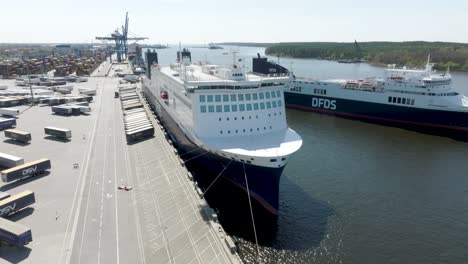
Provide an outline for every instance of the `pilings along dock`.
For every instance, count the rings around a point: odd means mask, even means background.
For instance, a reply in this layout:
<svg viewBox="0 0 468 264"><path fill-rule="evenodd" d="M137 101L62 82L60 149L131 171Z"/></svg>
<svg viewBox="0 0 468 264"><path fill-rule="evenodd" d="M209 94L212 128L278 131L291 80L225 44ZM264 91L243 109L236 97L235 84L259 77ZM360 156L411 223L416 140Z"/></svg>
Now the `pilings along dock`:
<svg viewBox="0 0 468 264"><path fill-rule="evenodd" d="M214 212L197 192L193 179L140 94L138 83L136 89L148 118L154 127L154 137L127 144L121 99L114 97L119 85L119 78L114 77L116 72L131 72L128 64L113 64L105 61L95 70L86 82L74 83L71 94L64 95L64 99L76 95L82 90L95 89L96 93L89 104L90 112L67 115L53 113L49 105L39 102L32 106L27 104L15 106L20 112L16 119L16 129L30 133L31 140L24 142L5 137L4 132L0 133L0 152L23 158L25 163L44 158L50 159L51 168L46 172L16 181L2 183L0 191L15 194L29 189L35 193L35 204L11 215L5 219L31 228L32 241L24 247L0 245L0 263L200 263L240 263L233 240L223 231ZM71 135L67 140L44 134L44 128L50 126L71 130ZM13 80L0 80L0 86L8 86L6 90L17 89Z"/></svg>

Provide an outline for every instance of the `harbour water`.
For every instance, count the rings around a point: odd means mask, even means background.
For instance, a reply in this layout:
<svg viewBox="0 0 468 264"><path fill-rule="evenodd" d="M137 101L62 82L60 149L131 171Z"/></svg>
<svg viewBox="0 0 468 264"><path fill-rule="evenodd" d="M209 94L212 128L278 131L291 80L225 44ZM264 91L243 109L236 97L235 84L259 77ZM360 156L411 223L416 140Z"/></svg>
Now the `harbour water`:
<svg viewBox="0 0 468 264"><path fill-rule="evenodd" d="M257 217L256 222L260 243L260 255L263 263L467 263L468 256L468 143L446 138L324 115L287 109L288 125L301 135L304 143L302 149L292 157L284 172L280 185L280 212L277 220L273 222ZM248 202L240 200L226 202L229 198L228 193L214 191L207 199L220 210L220 219L227 230L239 239L240 253L246 263L256 263L257 251L248 214L230 215L232 207L242 207L248 211ZM334 78L362 78L382 75L384 69L364 64L341 64L330 61L289 59L281 58L279 63L294 70L296 76L321 79ZM231 46L223 50L191 48L193 61L202 61L206 58L213 63L232 63ZM264 48L235 48L239 53L236 58L246 58L245 65L251 66L251 57L264 53ZM468 95L468 74L452 73L454 87ZM166 64L174 61L176 48L158 50L160 64Z"/></svg>

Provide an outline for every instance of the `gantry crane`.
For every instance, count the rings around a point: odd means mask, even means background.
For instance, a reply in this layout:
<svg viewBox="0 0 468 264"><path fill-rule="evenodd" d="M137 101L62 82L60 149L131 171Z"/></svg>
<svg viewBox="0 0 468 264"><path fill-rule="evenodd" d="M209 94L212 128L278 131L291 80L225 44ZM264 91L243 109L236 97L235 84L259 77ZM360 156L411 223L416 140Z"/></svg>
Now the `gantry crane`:
<svg viewBox="0 0 468 264"><path fill-rule="evenodd" d="M118 28L109 36L111 37L96 37L96 40L111 40L115 41L115 51L117 55L117 61L120 63L124 57L127 58L128 50L128 40L136 40L134 41L149 39L146 37L128 37L128 27L129 23L128 12L126 12L125 24L122 28L122 33L120 33Z"/></svg>

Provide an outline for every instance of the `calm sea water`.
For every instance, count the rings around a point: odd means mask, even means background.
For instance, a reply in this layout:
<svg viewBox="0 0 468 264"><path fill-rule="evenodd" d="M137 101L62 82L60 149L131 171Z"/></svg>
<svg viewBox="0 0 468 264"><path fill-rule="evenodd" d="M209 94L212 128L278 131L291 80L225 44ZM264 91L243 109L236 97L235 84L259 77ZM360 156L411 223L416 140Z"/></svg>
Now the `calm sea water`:
<svg viewBox="0 0 468 264"><path fill-rule="evenodd" d="M262 263L468 263L468 144L447 138L422 134L401 129L376 125L313 113L287 110L289 126L301 135L304 143L302 149L292 157L283 174L280 186L280 215L266 230L261 229L266 223L264 219L256 218L260 239L260 253ZM341 64L329 61L288 59L281 58L280 63L294 70L297 76L322 79L333 78L361 78L382 75L384 69L364 64ZM230 203L220 210L220 217L226 229L239 239L240 253L246 263L256 263L256 250L248 215L229 215L230 207L235 203ZM233 58L222 53L233 51L229 46L223 50L191 49L194 61L205 60L216 63L231 63ZM453 73L454 86L464 94L468 94L468 75ZM250 67L251 57L264 52L263 48L236 48L239 53L238 58L249 58L245 63ZM158 50L160 63L165 64L174 61L176 49ZM219 197L210 197L210 202L221 208L225 203L217 203ZM249 205L243 201L236 201L237 206L243 203L247 209Z"/></svg>

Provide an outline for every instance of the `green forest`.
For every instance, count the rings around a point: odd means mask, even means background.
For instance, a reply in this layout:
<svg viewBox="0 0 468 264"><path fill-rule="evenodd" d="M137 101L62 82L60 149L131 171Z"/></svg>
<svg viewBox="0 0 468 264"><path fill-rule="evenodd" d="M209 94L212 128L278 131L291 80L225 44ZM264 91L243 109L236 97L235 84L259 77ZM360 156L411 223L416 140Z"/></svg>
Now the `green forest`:
<svg viewBox="0 0 468 264"><path fill-rule="evenodd" d="M356 43L318 42L296 43L280 43L272 45L266 49L266 55L299 58L310 58L334 60L364 60L369 63L383 65L392 64L403 65L411 67L420 67L425 64L429 53L431 57L431 62L435 63L435 69L445 69L449 66L454 70L468 71L468 44L460 43L411 41L413 42L368 42Z"/></svg>

